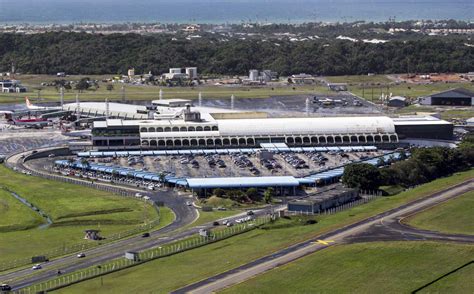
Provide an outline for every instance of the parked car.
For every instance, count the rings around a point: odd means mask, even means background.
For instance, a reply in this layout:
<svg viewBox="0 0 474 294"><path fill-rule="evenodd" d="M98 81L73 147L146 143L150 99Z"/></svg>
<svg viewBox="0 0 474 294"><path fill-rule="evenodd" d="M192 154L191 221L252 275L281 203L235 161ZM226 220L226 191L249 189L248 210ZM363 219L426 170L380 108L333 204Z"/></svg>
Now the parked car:
<svg viewBox="0 0 474 294"><path fill-rule="evenodd" d="M218 221L214 221L213 224L213 226L219 226L220 225Z"/></svg>
<svg viewBox="0 0 474 294"><path fill-rule="evenodd" d="M254 215L254 212L250 210L250 211L247 212L247 215L252 216L250 215Z"/></svg>
<svg viewBox="0 0 474 294"><path fill-rule="evenodd" d="M84 258L86 255L83 253L78 253L77 256L77 258Z"/></svg>
<svg viewBox="0 0 474 294"><path fill-rule="evenodd" d="M146 232L142 234L142 238L145 238L150 237L150 233Z"/></svg>
<svg viewBox="0 0 474 294"><path fill-rule="evenodd" d="M7 284L4 283L0 285L0 291L10 291L12 290L11 286L10 286Z"/></svg>

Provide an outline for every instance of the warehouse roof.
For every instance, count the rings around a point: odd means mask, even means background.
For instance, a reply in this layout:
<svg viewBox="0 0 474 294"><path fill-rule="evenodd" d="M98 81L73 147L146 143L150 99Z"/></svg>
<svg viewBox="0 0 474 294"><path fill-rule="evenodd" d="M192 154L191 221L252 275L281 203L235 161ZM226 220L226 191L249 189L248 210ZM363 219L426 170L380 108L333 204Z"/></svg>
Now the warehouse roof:
<svg viewBox="0 0 474 294"><path fill-rule="evenodd" d="M474 92L471 91L465 88L463 88L459 87L461 88L456 88L441 92L431 95L431 97L440 97L459 98L463 98L474 97Z"/></svg>

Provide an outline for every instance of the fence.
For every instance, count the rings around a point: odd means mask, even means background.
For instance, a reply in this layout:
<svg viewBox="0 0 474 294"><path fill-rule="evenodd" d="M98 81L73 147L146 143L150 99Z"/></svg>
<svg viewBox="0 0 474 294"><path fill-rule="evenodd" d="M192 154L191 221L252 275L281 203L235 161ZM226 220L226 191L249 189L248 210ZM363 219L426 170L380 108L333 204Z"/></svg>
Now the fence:
<svg viewBox="0 0 474 294"><path fill-rule="evenodd" d="M273 217L266 216L255 219L251 222L237 225L223 229L213 229L208 237L204 237L197 235L182 240L138 253L138 260L134 261L123 258L111 261L103 264L67 274L62 275L58 277L41 283L32 285L15 291L14 293L21 294L26 294L56 290L77 283L138 265L160 258L172 255L226 239L227 238L252 230L271 221Z"/></svg>
<svg viewBox="0 0 474 294"><path fill-rule="evenodd" d="M158 225L160 221L159 208L154 201L148 201L141 198L139 199L153 205L158 213L158 218L146 224L140 225L130 230L125 231L113 234L98 242L88 242L80 243L64 246L60 248L56 248L44 253L36 254L37 255L45 256L49 259L93 248L100 245L116 241L120 239L129 237L139 233L147 231ZM29 172L33 175L51 180L61 181L69 183L81 185L92 188L109 192L125 197L133 197L135 193L122 188L99 184L94 183L83 180L79 180L62 176L54 175L30 169L21 164L18 164L21 168ZM4 271L26 265L31 264L31 257L4 262L0 264L0 271ZM7 161L4 162L9 169L14 169L14 166Z"/></svg>
<svg viewBox="0 0 474 294"><path fill-rule="evenodd" d="M362 198L334 207L319 212L303 211L287 211L286 213L289 215L329 215L333 214L367 203L378 198L383 197L381 196L376 194L373 194L369 195L362 195Z"/></svg>

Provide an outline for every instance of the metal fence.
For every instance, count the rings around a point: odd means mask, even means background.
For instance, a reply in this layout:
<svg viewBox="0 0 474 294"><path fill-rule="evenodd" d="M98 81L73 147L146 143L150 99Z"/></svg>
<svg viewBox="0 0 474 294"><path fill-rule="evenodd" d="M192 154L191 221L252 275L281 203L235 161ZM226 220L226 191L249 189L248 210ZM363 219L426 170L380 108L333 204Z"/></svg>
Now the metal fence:
<svg viewBox="0 0 474 294"><path fill-rule="evenodd" d="M362 198L361 198L357 200L353 201L334 207L319 212L303 211L289 211L285 212L286 214L291 215L329 215L337 213L360 205L365 204L371 201L382 197L381 195L373 194L369 195L362 195Z"/></svg>
<svg viewBox="0 0 474 294"><path fill-rule="evenodd" d="M74 272L62 275L50 280L36 284L14 291L14 293L21 294L26 294L56 290L77 283L128 268L139 265L152 260L165 257L213 243L252 230L273 220L272 216L264 216L247 223L237 225L223 229L216 229L211 231L208 237L203 237L199 235L195 235L189 238L144 251L138 253L138 260L133 261L124 258L113 260L109 262Z"/></svg>
<svg viewBox="0 0 474 294"><path fill-rule="evenodd" d="M49 259L89 249L135 235L141 232L148 231L159 224L160 220L159 208L154 201L134 197L134 198L148 203L154 206L158 213L158 218L153 220L146 224L139 225L135 228L108 236L104 239L97 242L86 242L69 245L58 248L55 248L47 252L44 252L36 255L41 256L45 256ZM26 167L21 163L19 167L31 173L32 175L51 180L60 181L84 186L116 194L117 195L125 197L133 197L135 192L120 187L116 187L70 178L63 176L49 174L44 172L40 172ZM0 264L0 271L3 271L27 265L32 263L31 257L27 257L4 262ZM6 159L5 164L9 169L14 169L14 166L7 161Z"/></svg>

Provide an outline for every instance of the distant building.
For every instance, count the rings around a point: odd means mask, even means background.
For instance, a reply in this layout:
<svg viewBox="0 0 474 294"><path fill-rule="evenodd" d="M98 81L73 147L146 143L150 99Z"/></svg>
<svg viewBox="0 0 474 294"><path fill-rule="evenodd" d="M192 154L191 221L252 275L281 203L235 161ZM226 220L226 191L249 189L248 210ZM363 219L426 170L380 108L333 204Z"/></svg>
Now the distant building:
<svg viewBox="0 0 474 294"><path fill-rule="evenodd" d="M354 189L350 189L344 188L339 186L339 187L321 191L304 198L304 199L293 200L288 202L288 211L298 212L305 213L320 213L331 208L336 207L355 200L358 198L358 191Z"/></svg>
<svg viewBox="0 0 474 294"><path fill-rule="evenodd" d="M457 89L452 89L429 96L421 97L419 99L419 103L422 105L426 105L449 106L470 106L474 105L474 92L468 90L464 88L455 88Z"/></svg>
<svg viewBox="0 0 474 294"><path fill-rule="evenodd" d="M258 81L259 75L259 71L254 69L253 69L249 71L249 80L252 81Z"/></svg>
<svg viewBox="0 0 474 294"><path fill-rule="evenodd" d="M186 73L189 79L197 79L198 77L197 67L186 67L185 69L185 73Z"/></svg>
<svg viewBox="0 0 474 294"><path fill-rule="evenodd" d="M395 131L400 139L426 139L447 140L451 140L453 137L453 133L454 127L452 123L442 120L432 116L402 116L398 118L393 118L393 122L395 127Z"/></svg>
<svg viewBox="0 0 474 294"><path fill-rule="evenodd" d="M291 82L295 84L312 84L315 82L315 78L311 75L303 73L299 73L301 74L292 75L290 78Z"/></svg>
<svg viewBox="0 0 474 294"><path fill-rule="evenodd" d="M405 97L399 96L394 96L388 100L387 106L392 107L405 107L407 104L407 100Z"/></svg>
<svg viewBox="0 0 474 294"><path fill-rule="evenodd" d="M17 80L0 80L0 89L2 93L22 93L27 92L27 88L21 85L21 82Z"/></svg>

